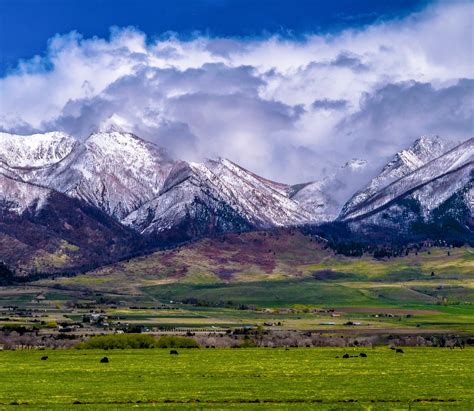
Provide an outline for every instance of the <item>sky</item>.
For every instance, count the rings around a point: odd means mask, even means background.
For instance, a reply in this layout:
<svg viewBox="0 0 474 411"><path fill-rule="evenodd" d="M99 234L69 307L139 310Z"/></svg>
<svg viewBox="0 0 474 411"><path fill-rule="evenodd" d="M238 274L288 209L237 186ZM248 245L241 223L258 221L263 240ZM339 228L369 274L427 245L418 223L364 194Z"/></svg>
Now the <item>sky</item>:
<svg viewBox="0 0 474 411"><path fill-rule="evenodd" d="M461 141L474 136L474 3L470 1L322 1L179 0L154 2L148 1L0 0L0 131L22 134L61 130L83 140L93 131L115 125L166 148L177 158L199 161L207 157L226 157L266 177L290 183L314 180L329 174L354 157L367 160L373 173L396 151L406 147L421 135L438 134L450 140Z"/></svg>

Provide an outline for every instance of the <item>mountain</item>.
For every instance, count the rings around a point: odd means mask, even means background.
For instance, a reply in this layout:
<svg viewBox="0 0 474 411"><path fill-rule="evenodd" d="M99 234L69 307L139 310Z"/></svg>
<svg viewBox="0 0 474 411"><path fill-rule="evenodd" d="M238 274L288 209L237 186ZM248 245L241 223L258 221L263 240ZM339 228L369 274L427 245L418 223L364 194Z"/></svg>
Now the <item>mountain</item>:
<svg viewBox="0 0 474 411"><path fill-rule="evenodd" d="M36 134L28 136L23 136L5 133L0 133L0 161L5 166L12 169L32 169L46 167L50 166L62 160L70 154L74 150L78 143L73 137L61 132L52 132L43 134Z"/></svg>
<svg viewBox="0 0 474 411"><path fill-rule="evenodd" d="M317 223L332 221L338 216L345 202L350 195L354 194L355 189L360 181L366 181L367 163L365 160L353 159L324 179L310 183L297 185L292 187L291 199L297 202L306 211L312 215L312 220Z"/></svg>
<svg viewBox="0 0 474 411"><path fill-rule="evenodd" d="M0 143L0 159L10 153L10 159L4 161L7 175L15 176L22 180L49 187L73 197L80 199L103 210L108 214L120 220L144 203L157 195L172 166L173 162L162 149L131 134L112 129L106 131L94 133L82 144L72 137L59 133L51 133L22 137L3 134Z"/></svg>
<svg viewBox="0 0 474 411"><path fill-rule="evenodd" d="M269 181L256 175L226 159L208 160L204 163L195 163L179 162L174 166L164 184L159 196L145 204L126 218L123 222L145 235L167 231L179 226L185 231L187 237L191 237L220 232L247 230L254 228L266 228L302 224L311 220L311 214L301 209L297 203L288 197L289 186Z"/></svg>
<svg viewBox="0 0 474 411"><path fill-rule="evenodd" d="M345 215L372 196L378 191L398 179L405 176L446 152L448 148L445 142L439 136L422 136L416 140L412 146L395 154L392 160L385 165L380 173L374 178L370 182L366 188L356 193L344 206L341 215Z"/></svg>
<svg viewBox="0 0 474 411"><path fill-rule="evenodd" d="M62 163L67 161L79 147L80 143L73 137L61 132L51 132L49 133L24 136L5 133L0 133L0 172L13 178L24 181L41 182L47 182L49 178Z"/></svg>
<svg viewBox="0 0 474 411"><path fill-rule="evenodd" d="M156 196L172 166L173 162L162 149L131 134L117 131L93 133L78 151L74 160L67 169L58 174L52 185L59 191L83 200L101 209L110 215L120 220L149 200Z"/></svg>
<svg viewBox="0 0 474 411"><path fill-rule="evenodd" d="M0 259L30 270L55 272L62 270L76 271L90 265L96 265L155 247L163 247L209 235L280 227L325 225L344 242L349 233L380 239L387 235L418 239L451 237L471 240L473 223L473 138L451 149L438 137L421 137L410 147L396 154L374 179L368 179L371 168L367 161L353 159L320 181L294 185L278 183L259 176L227 159L207 160L197 163L171 159L163 149L132 134L113 127L92 134L83 142L65 133L55 132L25 136L0 133Z"/></svg>
<svg viewBox="0 0 474 411"><path fill-rule="evenodd" d="M141 240L134 233L100 210L77 199L71 198L54 190L13 179L0 174L0 256L1 260L16 267L18 273L25 272L30 274L36 272L69 272L92 267L116 260L135 251Z"/></svg>
<svg viewBox="0 0 474 411"><path fill-rule="evenodd" d="M357 201L349 200L338 219L342 221L351 222L353 228L359 230L364 227L373 226L391 228L407 235L425 230L432 231L437 227L440 238L456 235L466 236L472 240L474 232L474 185L474 137L444 154L426 163L370 195L365 191L367 196L362 202L359 197Z"/></svg>

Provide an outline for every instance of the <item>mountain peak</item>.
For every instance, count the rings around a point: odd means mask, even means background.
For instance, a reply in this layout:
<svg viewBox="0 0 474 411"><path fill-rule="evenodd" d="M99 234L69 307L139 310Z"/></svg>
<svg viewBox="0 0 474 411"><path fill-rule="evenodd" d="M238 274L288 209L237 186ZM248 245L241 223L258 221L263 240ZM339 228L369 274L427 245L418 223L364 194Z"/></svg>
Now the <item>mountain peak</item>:
<svg viewBox="0 0 474 411"><path fill-rule="evenodd" d="M406 173L399 178L387 184L387 180L376 192L364 191L365 197L362 201L354 201L355 197L345 206L342 215L342 219L349 219L356 218L387 206L396 199L408 195L417 201L425 216L444 201L446 201L457 192L461 193L472 188L472 167L474 155L474 141L469 140L433 159L429 159L421 166L415 170ZM413 189L417 192L412 195Z"/></svg>
<svg viewBox="0 0 474 411"><path fill-rule="evenodd" d="M445 153L448 148L443 139L436 135L423 135L414 141L412 145L396 153L392 159L384 166L379 175L374 178L366 188L356 193L343 207L342 214L346 214L372 196L382 188L420 168L429 162L439 157Z"/></svg>
<svg viewBox="0 0 474 411"><path fill-rule="evenodd" d="M117 132L125 134L129 132L126 130L130 128L130 127L127 121L122 117L114 113L101 123L96 132L108 133Z"/></svg>
<svg viewBox="0 0 474 411"><path fill-rule="evenodd" d="M128 133L124 128L114 123L107 123L105 124L99 128L97 132L102 133L113 133L115 132L124 134Z"/></svg>
<svg viewBox="0 0 474 411"><path fill-rule="evenodd" d="M442 155L447 149L444 141L438 136L423 135L414 141L414 143L409 147L397 153L392 161L388 165L396 165L401 162L411 171L412 171L422 166L429 161Z"/></svg>
<svg viewBox="0 0 474 411"><path fill-rule="evenodd" d="M344 168L350 169L354 171L362 169L366 167L368 163L366 160L358 159L353 158L345 163L343 167Z"/></svg>
<svg viewBox="0 0 474 411"><path fill-rule="evenodd" d="M140 148L146 146L155 147L154 143L148 142L129 132L121 131L116 126L108 128L108 131L99 131L91 134L87 139L85 143L86 147L96 146L108 152L115 151L129 151L132 156L133 154L133 150L140 150ZM156 146L156 150L165 151Z"/></svg>

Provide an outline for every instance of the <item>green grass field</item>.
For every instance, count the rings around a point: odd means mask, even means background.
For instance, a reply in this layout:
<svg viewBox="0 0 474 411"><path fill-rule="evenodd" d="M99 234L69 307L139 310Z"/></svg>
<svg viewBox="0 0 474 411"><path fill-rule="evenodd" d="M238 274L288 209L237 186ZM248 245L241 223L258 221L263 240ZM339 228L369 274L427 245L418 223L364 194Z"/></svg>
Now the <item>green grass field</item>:
<svg viewBox="0 0 474 411"><path fill-rule="evenodd" d="M88 410L141 409L198 409L299 410L312 409L335 410L345 409L368 410L425 410L448 409L467 410L474 409L474 348L455 350L435 348L404 348L405 354L398 354L386 347L370 349L361 348L267 349L179 349L179 356L172 356L166 349L134 350L50 350L6 351L0 352L0 409ZM362 351L367 352L368 358L334 358L344 354L357 355ZM105 354L111 360L107 365L98 362ZM39 360L44 354L49 357L47 361Z"/></svg>

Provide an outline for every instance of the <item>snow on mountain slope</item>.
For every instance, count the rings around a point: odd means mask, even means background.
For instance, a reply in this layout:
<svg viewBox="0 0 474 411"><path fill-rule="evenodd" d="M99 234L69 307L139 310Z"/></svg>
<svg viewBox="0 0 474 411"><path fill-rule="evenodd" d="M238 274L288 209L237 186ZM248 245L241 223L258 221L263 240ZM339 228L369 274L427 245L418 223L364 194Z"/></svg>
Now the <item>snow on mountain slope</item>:
<svg viewBox="0 0 474 411"><path fill-rule="evenodd" d="M450 167L450 171L440 177L435 179L429 183L422 186L411 194L411 197L417 200L421 206L424 220L429 216L431 211L438 207L446 201L453 195L459 192L463 192L465 188L469 188L474 178L474 155L471 151L471 158L470 162L464 162L457 169L456 166ZM471 215L474 215L474 209L472 202L468 202L469 191L472 192L472 188L466 192L465 198L466 206L470 209Z"/></svg>
<svg viewBox="0 0 474 411"><path fill-rule="evenodd" d="M199 164L192 165L185 162L177 163L166 181L162 192L159 196L145 204L124 219L123 223L146 235L163 233L172 230L185 231L184 235L190 237L213 233L248 229L252 227L234 210L229 207L221 194L208 187L199 170Z"/></svg>
<svg viewBox="0 0 474 411"><path fill-rule="evenodd" d="M339 217L343 220L349 220L373 213L395 200L413 192L413 197L418 200L424 213L427 214L455 192L457 188L467 185L472 179L472 171L474 160L474 137L443 155L431 161L407 175L397 180L351 208L345 208ZM448 178L450 174L454 175Z"/></svg>
<svg viewBox="0 0 474 411"><path fill-rule="evenodd" d="M344 203L349 196L353 194L354 188L361 181L366 181L365 174L367 164L366 160L352 159L330 176L326 177L325 179L299 186L294 186L294 190L292 194L291 199L301 205L304 210L312 214L312 221L321 222L332 221L338 216Z"/></svg>
<svg viewBox="0 0 474 411"><path fill-rule="evenodd" d="M13 212L17 214L21 214L28 209L32 209L33 211L37 211L47 202L48 198L51 193L50 189L27 183L10 178L0 173L0 213L6 211Z"/></svg>
<svg viewBox="0 0 474 411"><path fill-rule="evenodd" d="M62 160L70 154L79 143L73 137L61 132L49 132L51 133L29 135L27 136L16 135L7 133L0 133L0 162L2 162L8 167L13 169L18 168L25 168L29 169L49 166Z"/></svg>
<svg viewBox="0 0 474 411"><path fill-rule="evenodd" d="M458 171L472 162L472 139L440 157L447 148L438 137L422 137L410 148L399 153L365 189L354 195L356 189L369 181L370 168L364 160L352 160L323 180L292 186L267 180L226 159L208 160L202 163L177 162L169 158L165 152L153 144L115 127L92 134L83 144L63 133L47 133L43 135L23 136L0 133L0 199L3 205L19 214L32 207L41 207L51 190L76 198L102 210L110 216L144 234L160 233L184 227L189 238L213 232L298 225L332 221L339 215L341 220L352 220L377 211L393 201L410 193L420 203L425 214L442 203L453 193L466 188L465 181L469 179L470 171ZM440 180L440 175L453 172L452 176ZM342 208L351 195L351 200Z"/></svg>
<svg viewBox="0 0 474 411"><path fill-rule="evenodd" d="M301 209L297 203L287 197L287 187L261 178L225 158L218 161L208 160L205 165L210 172L205 174L209 181L229 199L229 204L234 206L250 221L256 225L266 227L292 225L308 222L311 218L311 214Z"/></svg>
<svg viewBox="0 0 474 411"><path fill-rule="evenodd" d="M16 179L51 188L96 206L120 220L143 204L156 196L159 192L172 166L173 162L162 149L129 133L112 129L107 131L94 133L82 144L66 134L57 132L30 136L18 136L5 133L0 134L0 172Z"/></svg>
<svg viewBox="0 0 474 411"><path fill-rule="evenodd" d="M364 202L382 188L387 186L394 181L412 172L421 167L430 161L440 156L448 150L447 144L438 136L422 136L414 142L412 146L397 153L390 162L386 164L378 176L372 179L366 188L356 193L344 206L342 211L343 215L349 213L360 204Z"/></svg>
<svg viewBox="0 0 474 411"><path fill-rule="evenodd" d="M219 231L257 227L269 227L301 224L310 221L311 215L300 208L298 204L287 197L286 193L287 187L261 178L226 159L208 160L204 163L191 163L181 162L176 164L165 183L159 196L132 213L123 222L147 234L165 230L177 225L194 214L202 214L194 216L207 221L214 220L211 225Z"/></svg>
<svg viewBox="0 0 474 411"><path fill-rule="evenodd" d="M65 170L61 170L50 183L57 190L81 199L100 208L120 220L146 202L150 200L158 194L172 166L173 162L162 149L131 134L115 131L92 133L78 152L75 159Z"/></svg>

